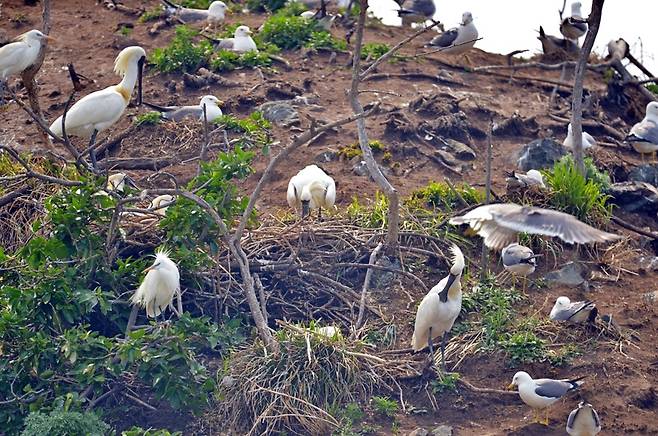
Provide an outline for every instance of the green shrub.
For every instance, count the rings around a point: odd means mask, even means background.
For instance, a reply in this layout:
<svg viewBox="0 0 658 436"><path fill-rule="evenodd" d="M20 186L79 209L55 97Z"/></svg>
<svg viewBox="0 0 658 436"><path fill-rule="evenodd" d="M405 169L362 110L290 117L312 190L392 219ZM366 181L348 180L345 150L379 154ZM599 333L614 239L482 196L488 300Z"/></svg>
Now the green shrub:
<svg viewBox="0 0 658 436"><path fill-rule="evenodd" d="M185 26L176 26L175 35L170 43L167 47L154 49L150 61L158 70L164 73L181 72L194 72L200 67L207 64L213 52L212 44L206 40L195 43L194 38L199 32Z"/></svg>
<svg viewBox="0 0 658 436"><path fill-rule="evenodd" d="M546 348L545 341L537 337L535 333L531 331L521 331L511 333L500 343L514 364L519 364L537 362L544 360L546 356Z"/></svg>
<svg viewBox="0 0 658 436"><path fill-rule="evenodd" d="M388 397L378 396L372 396L371 402L376 413L378 413L387 417L394 417L398 411L399 407L397 401L393 400Z"/></svg>
<svg viewBox="0 0 658 436"><path fill-rule="evenodd" d="M30 413L25 422L25 429L22 431L21 436L104 436L111 432L111 427L93 413L85 413L61 411L54 411L49 414L37 412Z"/></svg>
<svg viewBox="0 0 658 436"><path fill-rule="evenodd" d="M214 123L230 132L240 135L236 143L236 145L243 149L249 149L255 147L266 147L270 140L270 133L271 123L263 117L262 112L256 111L249 115L249 117L243 119L239 119L231 115L224 115L214 120Z"/></svg>
<svg viewBox="0 0 658 436"><path fill-rule="evenodd" d="M655 94L658 94L658 84L652 83L650 83L645 85L645 87L650 91Z"/></svg>
<svg viewBox="0 0 658 436"><path fill-rule="evenodd" d="M457 390L457 383L460 377L459 373L447 373L440 376L442 377L432 381L431 384L432 391L435 395L447 392L453 392Z"/></svg>
<svg viewBox="0 0 658 436"><path fill-rule="evenodd" d="M244 53L239 53L228 50L220 50L211 58L210 65L213 70L220 72L224 72L234 70L238 68L255 67L265 67L270 66L272 62L271 59L267 53L259 51L251 51Z"/></svg>
<svg viewBox="0 0 658 436"><path fill-rule="evenodd" d="M308 20L302 17L296 16L283 16L275 15L266 20L258 36L262 41L272 43L284 50L288 50L297 49L303 47L307 41L309 41L314 30L314 25Z"/></svg>
<svg viewBox="0 0 658 436"><path fill-rule="evenodd" d="M161 114L156 111L153 111L141 114L140 114L135 117L132 123L137 126L146 125L153 125L161 123Z"/></svg>
<svg viewBox="0 0 658 436"><path fill-rule="evenodd" d="M363 45L361 55L362 59L368 59L373 61L379 58L389 51L390 47L384 43L365 43Z"/></svg>
<svg viewBox="0 0 658 436"><path fill-rule="evenodd" d="M246 5L249 10L253 12L273 12L285 7L288 0L247 0Z"/></svg>
<svg viewBox="0 0 658 436"><path fill-rule="evenodd" d="M122 432L120 436L183 436L182 432L175 432L171 433L171 432L165 429L152 429L150 428L145 430L144 428L134 426L128 430Z"/></svg>
<svg viewBox="0 0 658 436"><path fill-rule="evenodd" d="M425 204L432 207L450 211L461 205L461 198L469 205L481 203L484 199L484 193L471 186L467 183L458 184L453 188L445 182L431 182L425 187L417 190L412 193L410 199L410 204L413 205Z"/></svg>
<svg viewBox="0 0 658 436"><path fill-rule="evenodd" d="M304 43L304 47L314 49L323 48L328 49L343 50L343 51L347 50L347 42L343 40L340 40L332 36L332 34L326 31L322 30L323 31L313 31L311 34L309 39Z"/></svg>

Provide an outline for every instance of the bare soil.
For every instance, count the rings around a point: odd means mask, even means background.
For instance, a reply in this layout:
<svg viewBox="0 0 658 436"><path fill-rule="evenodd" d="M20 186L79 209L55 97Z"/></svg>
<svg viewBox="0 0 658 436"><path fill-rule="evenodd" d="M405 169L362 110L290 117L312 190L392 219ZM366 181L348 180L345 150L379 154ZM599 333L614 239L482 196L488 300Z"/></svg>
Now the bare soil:
<svg viewBox="0 0 658 436"><path fill-rule="evenodd" d="M507 63L505 56L474 50L465 58L436 54L414 59L428 38L423 36L401 51L408 59L381 65L379 73L420 73L443 76L441 81L395 77L362 83L361 101L366 105L380 100L383 112L366 120L370 137L388 144L393 159L386 167L392 183L404 196L433 180L448 179L483 187L487 137L491 116L498 122L516 115L536 120L537 128L524 135L493 136L493 191L505 192L504 171L514 169L520 147L539 137L564 138L567 126L546 116L552 84L517 78L521 76L558 80L560 71L522 70L512 77L475 74L458 65L478 66ZM656 387L658 380L658 324L656 304L644 301L643 294L657 290L656 274L638 272L637 259L651 253L645 249L619 252L625 272L615 281L593 281L588 291L554 288L529 291L531 304L522 311L547 315L557 295L593 299L603 313L611 313L623 328L635 330L637 345L620 349L605 341L562 369L539 363L522 368L533 375L551 377L589 376L580 395L596 407L603 423L603 435L639 435L658 434ZM60 115L72 88L65 66L71 61L78 72L94 81L81 95L119 82L112 71L114 58L121 48L138 43L148 51L167 45L174 28L165 28L155 38L147 33L151 23L139 24L134 16L107 9L91 0L54 0L51 35L59 40L50 46L39 77L41 103L48 121ZM301 110L303 115L325 121L334 121L352 113L346 96L351 74L348 55L338 53L333 64L328 53L282 52L292 69L276 63L274 70L263 70L264 83L258 71L247 69L227 73L224 78L241 83L234 87L184 88L180 75L163 75L149 68L145 74L144 100L162 104L196 104L201 95L214 94L226 103L224 112L244 117L265 101L302 94L318 96L320 111ZM463 390L438 398L439 410L432 410L419 384L406 386L405 402L428 413L398 416L400 435L420 427L431 428L443 423L454 427L456 435L562 435L569 412L578 404L575 395L551 407L549 427L529 423L532 411L517 399ZM462 163L462 174L453 173L429 158L436 148L421 138L387 131L386 122L392 113L406 118L411 125L432 121L461 110L472 127L470 138L454 137L472 146L478 158ZM325 151L333 151L357 141L355 126L347 125L298 150L274 175L257 204L262 216L284 208L288 178ZM175 147L159 139L167 131L181 127L163 125L141 129L110 152L114 158L175 157L180 153L196 154L202 138L194 138ZM481 356L464 361L458 369L462 376L476 386L504 389L518 368L509 368L502 356ZM361 199L373 198L378 187L370 180L352 172L353 162L338 159L320 163L338 180L338 209L344 209L356 195ZM24 151L40 152L44 150L37 128L15 104L0 115L0 134L12 136ZM597 103L607 90L600 74L588 73L586 83L594 102L586 117L604 122L625 133L634 120L621 108L605 109ZM593 129L589 133L614 146L597 148L596 160L616 178L641 161L636 153L606 137L606 131ZM40 25L40 7L26 7L21 0L4 0L2 7L2 36L10 37ZM406 348L413 327L414 309L403 293L382 300L398 327L398 348ZM138 417L143 427L150 425L182 430L191 420L163 410ZM396 43L411 31L377 26L366 29L366 42ZM555 259L547 257L537 276L583 254L572 250ZM166 168L183 182L196 174L196 161ZM292 129L275 127L272 134L280 143L271 147L274 154L298 132ZM261 156L255 162L256 172L241 187L248 194L259 178L269 158ZM130 108L111 133L112 136L129 127L135 115L146 109ZM239 21L257 29L265 15L231 15L228 22ZM421 113L408 109L408 105L421 97L436 99ZM157 1L125 0L127 7L152 9ZM560 89L556 100L564 110L570 106L570 91ZM127 38L116 32L121 23L134 23L134 29ZM390 420L372 417L386 435L392 431ZM150 171L128 171L143 187ZM631 220L657 227L655 218L625 216ZM636 236L631 235L633 248L647 245ZM421 290L405 289L419 301L423 294ZM21 16L28 21L19 25L8 20ZM345 28L334 29L335 36L343 36ZM219 132L212 142L222 142ZM613 225L612 230L627 233Z"/></svg>

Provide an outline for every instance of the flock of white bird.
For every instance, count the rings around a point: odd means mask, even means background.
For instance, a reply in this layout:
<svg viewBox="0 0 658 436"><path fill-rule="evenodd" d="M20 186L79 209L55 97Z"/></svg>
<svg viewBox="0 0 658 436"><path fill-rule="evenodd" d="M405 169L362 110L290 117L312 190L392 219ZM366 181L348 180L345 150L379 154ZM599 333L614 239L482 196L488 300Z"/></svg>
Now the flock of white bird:
<svg viewBox="0 0 658 436"><path fill-rule="evenodd" d="M449 222L454 225L467 224L484 239L485 246L501 251L503 267L515 277L523 277L525 292L526 277L534 272L538 256L530 248L517 244L518 232L558 237L569 243L588 243L615 240L618 236L598 230L567 214L547 209L509 204L492 204L479 207ZM138 104L142 104L142 73L147 54L143 48L135 46L123 49L115 59L114 70L121 78L120 83L89 94L77 102L49 126L52 136L74 136L89 139L92 152L97 134L109 128L119 120L138 86ZM414 352L429 348L432 364L434 360L433 340L441 336L441 362L445 372L446 368L444 352L448 335L461 311L462 291L461 279L465 264L464 256L458 246L451 246L452 262L448 275L429 291L418 307L411 344ZM166 252L159 251L132 299L133 304L144 307L148 318L162 317L167 306L180 316L182 309L179 269ZM309 164L290 179L286 196L288 205L304 219L316 208L320 219L322 209L331 210L336 202L336 185L334 179L318 166ZM512 386L517 387L522 400L536 411L549 406L583 383L579 380L534 379L525 372L519 372L513 376ZM4 82L28 68L36 61L43 42L53 39L37 30L32 30L19 36L12 42L0 48L0 79ZM655 153L658 149L658 103L652 102L647 106L645 118L631 129L627 139L640 154ZM179 121L188 116L201 120L212 120L222 115L220 100L211 95L203 96L199 105L166 107L144 103L160 112L165 120ZM182 22L205 21L211 28L220 25L225 19L226 3L213 1L207 10L183 8L167 0L162 0L169 16ZM460 27L445 32L432 40L430 44L460 52L471 48L478 36L471 13L465 12ZM596 306L591 301L571 302L568 297L560 296L548 316L555 321L586 322L596 318ZM597 413L590 404L582 403L568 417L567 430L570 435L595 435L601 428ZM405 23L426 21L432 18L436 10L433 0L414 0L409 8L401 7L399 14ZM580 12L580 3L573 3L571 16L564 19L560 28L565 37L576 40L587 32L587 25ZM247 25L236 28L234 37L219 41L219 47L242 52L257 49ZM545 186L541 174L534 169L525 174L511 174L510 179L522 187ZM123 192L127 183L133 184L127 175L120 173L109 175L106 191ZM170 195L163 195L152 199L149 209L163 217L175 198ZM583 133L583 148L593 147L597 142L591 135ZM572 148L573 134L570 124L563 146ZM178 300L177 309L172 305L175 296Z"/></svg>

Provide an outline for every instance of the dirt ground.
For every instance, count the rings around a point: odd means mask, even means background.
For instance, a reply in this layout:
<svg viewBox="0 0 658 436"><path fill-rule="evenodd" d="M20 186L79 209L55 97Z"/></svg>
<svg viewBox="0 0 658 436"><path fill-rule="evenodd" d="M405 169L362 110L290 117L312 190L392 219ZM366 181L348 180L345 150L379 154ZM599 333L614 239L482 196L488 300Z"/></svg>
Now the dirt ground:
<svg viewBox="0 0 658 436"><path fill-rule="evenodd" d="M440 76L441 80L393 77L363 82L361 100L364 105L380 100L383 112L366 120L370 137L388 144L393 157L387 175L403 196L433 180L465 181L480 188L484 183L484 160L490 119L500 122L515 115L524 119L533 117L538 127L526 135L493 136L493 191L502 193L505 189L504 171L514 169L520 147L539 137L553 137L561 141L566 134L566 125L546 116L552 84L518 78L522 75L557 81L560 71L521 70L512 77L475 74L458 65L482 66L507 63L505 56L474 50L465 58L436 54L415 58L429 37L421 37L402 50L407 59L381 65L379 73L421 73ZM637 258L649 252L629 251L621 261L629 273L622 273L616 281L594 281L588 291L554 288L530 291L532 304L525 308L526 312L548 314L557 295L594 300L603 313L611 313L622 327L636 331L635 345L620 350L603 344L590 354L579 356L566 368L554 368L544 363L522 368L531 374L552 377L588 375L581 395L597 408L606 435L637 435L658 434L656 385L658 381L658 321L655 303L645 302L643 294L657 290L656 275L638 272ZM112 71L114 58L122 47L139 44L148 52L168 44L174 28L164 28L157 37L148 35L149 24L138 24L136 17L102 7L91 0L55 0L53 5L51 34L59 41L50 46L39 76L40 96L46 119L52 120L59 116L72 87L65 66L72 61L77 71L94 81L81 95L119 82ZM274 70L263 70L265 83L257 71L246 69L225 74L226 79L240 83L235 87L184 88L180 75L165 75L147 67L144 84L144 100L162 104L196 104L201 95L213 94L225 102L224 112L244 117L265 101L300 94L318 96L321 110L300 109L302 113L322 121L334 121L352 113L346 95L351 75L347 54L338 54L333 64L328 53L304 53L297 51L280 54L291 63L291 70L277 63ZM401 435L420 427L431 428L443 423L454 427L456 435L562 435L569 412L578 404L575 395L551 407L549 427L530 424L531 410L516 398L504 398L465 391L441 397L439 411L432 411L424 396L410 388L409 404L429 410L427 414L399 416ZM412 123L430 122L457 109L465 112L472 134L465 141L476 151L477 159L464 163L459 175L432 160L433 146L421 138L408 139L386 130L387 120L395 109ZM257 205L261 216L285 207L285 193L289 177L327 151L357 142L355 125L347 125L323 136L311 145L299 148L275 173ZM338 182L337 208L344 209L355 195L362 199L375 197L376 184L352 171L353 163L342 158L322 163ZM476 386L502 389L508 384L517 368L507 368L502 357L478 357L464 362L458 372ZM12 137L24 151L40 152L44 149L36 127L15 104L0 114L0 135ZM169 126L160 125L128 138L111 151L112 157L175 157L178 150L147 141ZM22 0L6 0L2 2L1 37L11 37L40 25L40 7L25 7ZM615 177L640 162L639 155L605 137L606 131L593 129L589 133L612 146L596 147L597 159ZM607 110L596 103L607 89L599 74L588 73L586 85L595 102L586 116L627 132L632 121L622 109ZM411 31L377 26L366 29L366 42L396 43ZM399 347L406 347L413 325L413 306L389 308L404 322L399 327ZM196 172L196 162L171 166L166 170L184 182ZM262 173L269 158L261 156L256 159L256 171L241 188L248 194ZM280 143L271 147L274 154L299 131L276 127L273 134ZM256 29L264 19L264 15L231 15L227 21L245 23ZM111 136L129 127L134 116L146 108L131 108L111 132ZM538 276L579 255L577 251L568 251L560 258L541 267ZM407 105L423 96L435 99L423 113L410 110ZM152 9L157 1L125 0L126 7ZM570 91L559 89L556 102L565 110L570 106ZM147 186L148 171L128 171L141 186ZM127 38L117 33L121 23L134 23L134 29ZM390 423L380 422L383 434L390 433ZM656 226L655 218L641 217L642 222ZM422 291L408 289L411 294L422 299ZM345 28L334 29L335 36L344 36ZM146 418L151 424L161 421L155 417ZM390 300L390 304L403 303L402 298ZM26 20L19 24L9 20L18 18ZM212 142L222 141L219 132Z"/></svg>

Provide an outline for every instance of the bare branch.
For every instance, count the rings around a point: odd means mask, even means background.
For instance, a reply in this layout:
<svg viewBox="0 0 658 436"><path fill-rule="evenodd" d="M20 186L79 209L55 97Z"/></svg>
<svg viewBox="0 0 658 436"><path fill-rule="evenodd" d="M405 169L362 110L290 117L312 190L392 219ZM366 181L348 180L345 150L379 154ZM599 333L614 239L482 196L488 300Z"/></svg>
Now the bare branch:
<svg viewBox="0 0 658 436"><path fill-rule="evenodd" d="M24 159L20 155L15 148L5 144L0 144L0 150L4 150L25 169L25 176L29 178L35 178L50 183L58 184L64 186L79 186L83 184L78 181L74 181L50 176L34 171Z"/></svg>
<svg viewBox="0 0 658 436"><path fill-rule="evenodd" d="M368 267L365 277L360 297L360 302L358 315L357 320L355 326L355 331L361 328L364 322L364 317L366 301L366 295L368 291L370 284L373 269ZM375 265L378 257L379 253L383 247L383 243L379 243L372 252L369 259L369 265Z"/></svg>

